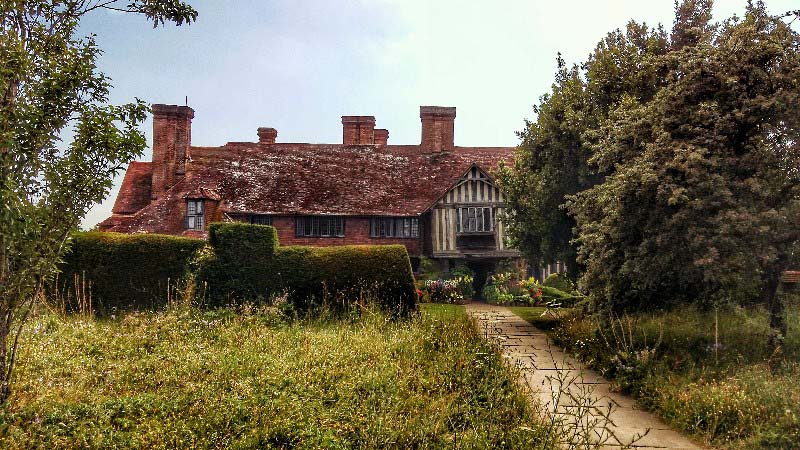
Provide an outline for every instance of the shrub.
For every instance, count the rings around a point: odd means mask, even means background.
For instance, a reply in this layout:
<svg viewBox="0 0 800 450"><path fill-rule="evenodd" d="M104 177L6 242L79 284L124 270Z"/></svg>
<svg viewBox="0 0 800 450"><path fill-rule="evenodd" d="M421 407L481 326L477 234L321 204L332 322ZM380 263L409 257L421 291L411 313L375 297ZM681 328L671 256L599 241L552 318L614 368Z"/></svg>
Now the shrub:
<svg viewBox="0 0 800 450"><path fill-rule="evenodd" d="M280 288L279 272L275 263L275 256L278 246L277 230L273 227L253 224L235 223L213 223L209 225L209 236L210 252L203 255L198 268L198 282L202 283L201 292L210 295L210 304L217 306L232 303L236 300L246 300L259 301L268 298Z"/></svg>
<svg viewBox="0 0 800 450"><path fill-rule="evenodd" d="M567 293L573 293L576 291L575 284L565 273L555 273L548 276L543 282L543 286L554 288L560 291Z"/></svg>
<svg viewBox="0 0 800 450"><path fill-rule="evenodd" d="M442 277L442 271L440 266L435 260L428 258L424 256L420 256L419 260L418 273L418 278L421 280L428 280L437 279Z"/></svg>
<svg viewBox="0 0 800 450"><path fill-rule="evenodd" d="M534 278L520 279L518 273L514 272L502 272L491 276L488 280L483 290L484 297L488 302L503 305L516 305L537 306L543 304L544 299L543 294L543 288Z"/></svg>
<svg viewBox="0 0 800 450"><path fill-rule="evenodd" d="M576 296L572 294L562 291L556 288L542 285L540 288L542 293L542 297L545 302L557 302L563 306L568 306L573 304L576 298Z"/></svg>
<svg viewBox="0 0 800 450"><path fill-rule="evenodd" d="M212 252L201 261L197 278L208 292L208 305L220 306L250 301L267 302L277 294L286 292L291 306L301 313L323 306L342 311L367 296L374 297L382 307L404 313L415 309L417 296L409 258L405 247L401 245L375 246L341 246L320 248L299 246L280 247L274 227L236 223L218 223L211 225L209 230Z"/></svg>
<svg viewBox="0 0 800 450"><path fill-rule="evenodd" d="M272 257L278 245L278 238L277 231L273 226L255 225L234 222L232 223L212 223L209 227L209 243L213 247L218 258L227 263L237 263L258 262ZM247 259L241 260L242 255L248 255Z"/></svg>
<svg viewBox="0 0 800 450"><path fill-rule="evenodd" d="M474 292L472 286L473 278L468 275L464 275L457 278L449 279L426 280L421 283L421 290L426 301L437 303L447 303L452 304L461 303Z"/></svg>
<svg viewBox="0 0 800 450"><path fill-rule="evenodd" d="M475 295L475 291L473 285L475 274L475 272L465 264L460 264L452 270L445 279L457 281L462 299L472 299Z"/></svg>
<svg viewBox="0 0 800 450"><path fill-rule="evenodd" d="M92 309L101 313L108 313L120 309L156 309L164 306L175 293L175 287L184 281L189 274L191 262L196 253L205 244L202 240L155 234L127 234L100 232L83 232L72 235L70 248L59 267L62 272L55 281L48 286L51 298L63 303L64 309L77 310L81 301L91 301Z"/></svg>
<svg viewBox="0 0 800 450"><path fill-rule="evenodd" d="M323 305L332 306L336 309L345 308L350 304L366 297L373 297L385 309L405 314L416 308L417 296L409 258L405 247L401 245L383 245L379 246L341 246L320 248L308 247L285 247L277 249L274 264L276 274L280 282L280 288L288 291L295 307L303 312Z"/></svg>

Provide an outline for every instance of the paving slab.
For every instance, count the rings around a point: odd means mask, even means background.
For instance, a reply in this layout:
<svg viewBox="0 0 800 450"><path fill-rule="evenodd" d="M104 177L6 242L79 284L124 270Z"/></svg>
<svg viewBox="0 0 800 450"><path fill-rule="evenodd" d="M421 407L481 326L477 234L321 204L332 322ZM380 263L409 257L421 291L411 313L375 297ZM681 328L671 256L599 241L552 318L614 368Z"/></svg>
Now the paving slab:
<svg viewBox="0 0 800 450"><path fill-rule="evenodd" d="M493 340L500 348L508 364L519 369L519 382L525 389L535 409L544 420L552 420L573 431L571 435L585 434L602 449L636 448L643 449L695 450L705 448L682 434L672 429L657 417L650 413L636 408L635 401L630 397L611 391L609 381L565 353L551 342L545 333L503 307L479 303L466 304L466 311L477 320L479 329L487 340Z"/></svg>

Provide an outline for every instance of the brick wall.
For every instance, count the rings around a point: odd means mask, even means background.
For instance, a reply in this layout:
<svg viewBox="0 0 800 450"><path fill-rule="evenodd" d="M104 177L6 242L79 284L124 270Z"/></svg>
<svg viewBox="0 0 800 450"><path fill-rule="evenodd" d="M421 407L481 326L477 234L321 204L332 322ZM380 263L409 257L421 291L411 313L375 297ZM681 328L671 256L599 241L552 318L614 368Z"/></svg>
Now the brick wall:
<svg viewBox="0 0 800 450"><path fill-rule="evenodd" d="M342 116L343 132L343 144L346 145L370 145L374 143L374 134L375 120L374 116Z"/></svg>
<svg viewBox="0 0 800 450"><path fill-rule="evenodd" d="M451 150L454 145L454 122L456 115L456 108L452 107L424 106L420 106L421 130L421 146L424 151L433 151L437 152Z"/></svg>
<svg viewBox="0 0 800 450"><path fill-rule="evenodd" d="M273 217L273 226L277 229L280 245L287 245L331 246L342 245L376 245L399 244L405 245L410 256L420 256L420 238L405 239L397 238L370 238L370 217L345 217L345 237L319 238L304 238L295 236L295 218L288 216Z"/></svg>
<svg viewBox="0 0 800 450"><path fill-rule="evenodd" d="M151 183L151 199L158 199L184 175L186 168L185 164L188 151L191 144L191 122L194 115L194 110L186 106L156 104L152 106L153 116L152 176Z"/></svg>

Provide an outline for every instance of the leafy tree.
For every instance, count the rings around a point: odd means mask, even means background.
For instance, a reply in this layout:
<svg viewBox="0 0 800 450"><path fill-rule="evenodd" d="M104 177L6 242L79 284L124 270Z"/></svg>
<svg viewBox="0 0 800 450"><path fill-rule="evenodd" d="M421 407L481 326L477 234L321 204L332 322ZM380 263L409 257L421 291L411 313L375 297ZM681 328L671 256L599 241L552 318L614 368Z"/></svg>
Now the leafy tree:
<svg viewBox="0 0 800 450"><path fill-rule="evenodd" d="M141 154L147 143L137 127L145 118L148 108L140 100L121 106L108 105L110 80L96 69L96 59L102 53L92 36L76 38L80 19L94 10L107 9L143 15L156 26L170 22L180 25L196 20L197 12L185 3L175 0L129 0L125 6L114 0L3 0L0 4L0 154L0 402L4 402L9 394L19 335L35 299L42 291L43 284L56 270L56 264L68 244L68 237L91 206L105 198L111 186L111 181L124 164ZM65 133L74 136L67 145L59 145Z"/></svg>
<svg viewBox="0 0 800 450"><path fill-rule="evenodd" d="M615 106L599 130L590 161L609 173L603 182L575 195L567 206L577 220L577 242L580 246L579 259L587 267L582 281L597 300L611 309L658 308L689 302L746 302L758 297L769 306L774 333L770 343L778 346L787 329L782 303L776 293L782 272L790 266L800 233L800 37L781 18L768 15L762 2L750 3L743 18L731 18L716 26L708 26L707 4L698 1L698 13L690 14L679 6L679 17L691 17L690 26L678 21L672 34L672 51L660 58L669 69L662 86L650 101L627 97Z"/></svg>
<svg viewBox="0 0 800 450"><path fill-rule="evenodd" d="M541 98L536 122L527 122L514 166L502 169L499 179L508 193L510 229L513 240L534 261L573 260L583 271L581 283L603 307L617 311L641 308L664 308L687 302L705 303L762 301L771 308L772 343L777 346L787 330L781 301L775 294L781 275L796 254L800 218L798 206L800 91L800 46L797 35L783 19L790 16L800 17L800 10L777 17L768 15L762 2L749 3L744 18L733 17L718 24L711 23L711 0L686 0L677 4L671 35L631 24L624 35L618 31L607 36L583 66L566 71L562 62L551 93Z"/></svg>
<svg viewBox="0 0 800 450"><path fill-rule="evenodd" d="M653 29L631 21L625 31L615 30L600 41L586 63L568 68L559 54L557 72L551 92L541 97L539 105L534 107L537 121L526 121L524 130L519 133L521 141L514 166L500 168L498 180L506 195L509 208L507 220L510 239L533 263L565 262L572 278L578 274L576 245L572 242L575 222L563 207L566 197L582 191L602 181L605 173L589 163L593 144L598 138L596 131L614 106L625 96L647 102L655 93L666 71L660 65L658 57L666 53L669 45L666 34L662 28Z"/></svg>

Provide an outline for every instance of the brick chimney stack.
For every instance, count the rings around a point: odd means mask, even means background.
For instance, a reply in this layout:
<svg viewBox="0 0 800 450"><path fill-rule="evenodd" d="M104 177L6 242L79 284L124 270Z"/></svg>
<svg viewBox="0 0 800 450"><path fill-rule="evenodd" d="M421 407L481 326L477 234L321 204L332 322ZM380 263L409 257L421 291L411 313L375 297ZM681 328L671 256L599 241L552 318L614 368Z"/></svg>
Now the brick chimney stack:
<svg viewBox="0 0 800 450"><path fill-rule="evenodd" d="M277 135L277 131L275 128L259 127L257 130L259 141L257 141L261 144L274 144L276 140Z"/></svg>
<svg viewBox="0 0 800 450"><path fill-rule="evenodd" d="M374 129L374 144L384 146L382 145L387 145L389 136L389 131L386 129Z"/></svg>
<svg viewBox="0 0 800 450"><path fill-rule="evenodd" d="M186 161L191 143L191 122L194 116L194 110L187 106L183 106L159 104L152 105L153 121L152 173L151 198L158 199L184 175L186 170Z"/></svg>
<svg viewBox="0 0 800 450"><path fill-rule="evenodd" d="M343 132L343 145L369 145L374 144L375 120L375 116L342 116Z"/></svg>
<svg viewBox="0 0 800 450"><path fill-rule="evenodd" d="M456 115L456 107L420 106L420 115L422 126L421 146L424 151L432 151L437 152L451 150L454 146L454 122Z"/></svg>

